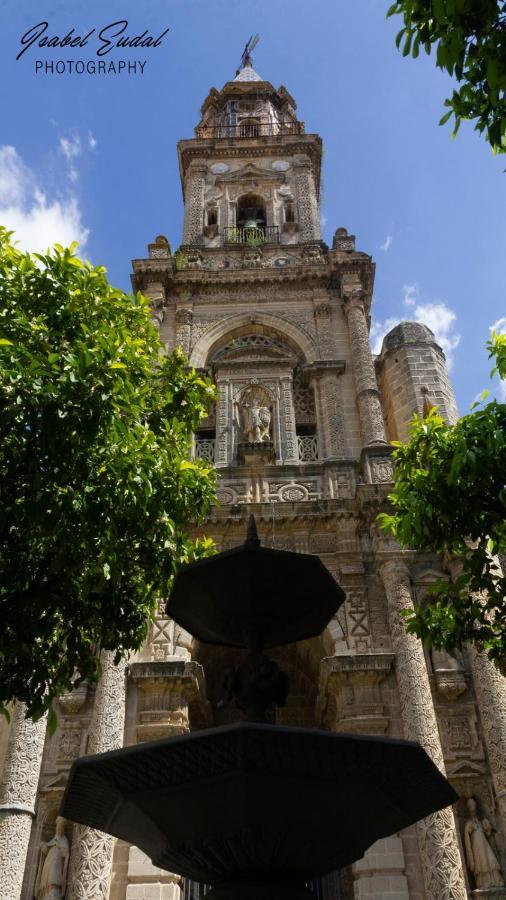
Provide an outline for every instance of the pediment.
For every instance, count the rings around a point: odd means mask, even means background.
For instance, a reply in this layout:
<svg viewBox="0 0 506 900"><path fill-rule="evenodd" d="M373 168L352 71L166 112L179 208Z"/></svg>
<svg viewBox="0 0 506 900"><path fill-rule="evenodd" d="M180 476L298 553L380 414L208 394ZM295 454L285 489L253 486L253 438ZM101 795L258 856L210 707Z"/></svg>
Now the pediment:
<svg viewBox="0 0 506 900"><path fill-rule="evenodd" d="M281 184L285 182L285 174L279 171L271 172L252 163L248 163L240 169L230 173L226 173L216 176L215 184L228 184L241 183L248 180L252 180L271 183Z"/></svg>
<svg viewBox="0 0 506 900"><path fill-rule="evenodd" d="M459 762L451 766L447 766L447 777L454 777L459 776L462 777L470 777L483 776L485 773L484 768L476 763L466 760L465 761Z"/></svg>
<svg viewBox="0 0 506 900"><path fill-rule="evenodd" d="M416 585L421 587L430 585L441 579L448 581L449 579L448 574L440 570L429 568L416 575L414 581Z"/></svg>

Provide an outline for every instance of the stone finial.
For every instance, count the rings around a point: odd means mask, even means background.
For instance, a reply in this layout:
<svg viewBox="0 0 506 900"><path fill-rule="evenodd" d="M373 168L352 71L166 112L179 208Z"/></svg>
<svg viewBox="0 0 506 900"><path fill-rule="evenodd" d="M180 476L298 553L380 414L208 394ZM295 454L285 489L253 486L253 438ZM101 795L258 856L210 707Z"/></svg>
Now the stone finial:
<svg viewBox="0 0 506 900"><path fill-rule="evenodd" d="M355 235L349 235L347 229L342 227L336 229L333 237L332 248L334 250L348 251L355 250Z"/></svg>
<svg viewBox="0 0 506 900"><path fill-rule="evenodd" d="M163 235L158 235L152 243L148 244L148 252L149 258L168 258L171 254L171 248L168 239Z"/></svg>

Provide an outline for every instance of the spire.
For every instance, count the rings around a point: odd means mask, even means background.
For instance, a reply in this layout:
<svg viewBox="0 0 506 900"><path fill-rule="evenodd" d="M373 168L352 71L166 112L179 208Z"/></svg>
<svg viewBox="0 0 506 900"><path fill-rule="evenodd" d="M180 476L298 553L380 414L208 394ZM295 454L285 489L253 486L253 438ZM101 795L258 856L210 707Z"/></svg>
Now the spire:
<svg viewBox="0 0 506 900"><path fill-rule="evenodd" d="M242 54L240 68L236 71L236 75L233 81L250 82L263 80L253 68L251 53L258 43L260 35L256 34L251 36L246 44Z"/></svg>

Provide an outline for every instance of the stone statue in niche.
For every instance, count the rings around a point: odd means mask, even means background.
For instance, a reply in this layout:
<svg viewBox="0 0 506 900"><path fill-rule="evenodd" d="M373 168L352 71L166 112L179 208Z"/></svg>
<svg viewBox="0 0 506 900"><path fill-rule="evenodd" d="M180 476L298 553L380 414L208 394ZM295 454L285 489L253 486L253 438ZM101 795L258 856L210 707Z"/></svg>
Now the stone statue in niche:
<svg viewBox="0 0 506 900"><path fill-rule="evenodd" d="M269 408L265 406L259 406L255 403L250 407L244 406L246 424L245 431L245 437L249 442L258 443L270 440L270 428L271 416Z"/></svg>
<svg viewBox="0 0 506 900"><path fill-rule="evenodd" d="M467 865L469 870L473 875L478 889L498 887L504 886L503 880L499 864L494 852L489 842L492 832L492 828L489 821L485 818L481 820L478 818L476 802L473 798L468 798L467 803L469 817L466 821L464 831L464 839Z"/></svg>
<svg viewBox="0 0 506 900"><path fill-rule="evenodd" d="M57 817L55 825L55 835L50 841L41 843L41 854L35 886L35 897L39 900L63 900L65 893L69 855L69 845L68 840L64 833L64 821L63 817Z"/></svg>
<svg viewBox="0 0 506 900"><path fill-rule="evenodd" d="M242 427L244 440L250 443L262 443L271 441L270 431L271 419L271 411L267 404L268 398L264 389L260 386L254 386L247 390L243 395L240 402Z"/></svg>

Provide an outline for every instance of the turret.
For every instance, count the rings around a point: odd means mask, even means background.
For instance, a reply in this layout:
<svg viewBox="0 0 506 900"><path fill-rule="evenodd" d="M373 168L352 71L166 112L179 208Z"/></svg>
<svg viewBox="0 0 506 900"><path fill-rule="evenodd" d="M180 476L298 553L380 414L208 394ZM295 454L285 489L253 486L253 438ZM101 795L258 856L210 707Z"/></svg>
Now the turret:
<svg viewBox="0 0 506 900"><path fill-rule="evenodd" d="M406 321L396 326L385 336L380 354L376 361L376 370L381 393L388 438L392 440L405 440L409 423L414 413L422 414L428 402L438 407L440 414L449 422L455 422L458 416L454 393L449 379L446 361L443 351L436 341L433 332L424 324Z"/></svg>

